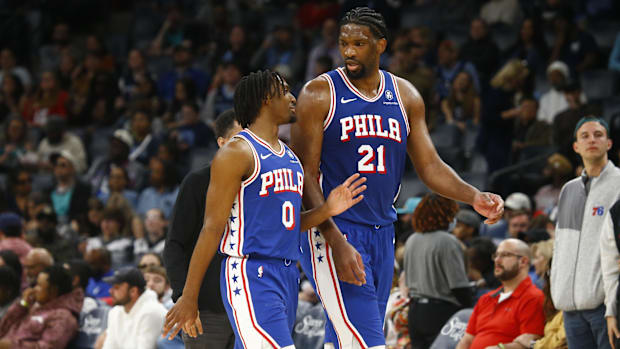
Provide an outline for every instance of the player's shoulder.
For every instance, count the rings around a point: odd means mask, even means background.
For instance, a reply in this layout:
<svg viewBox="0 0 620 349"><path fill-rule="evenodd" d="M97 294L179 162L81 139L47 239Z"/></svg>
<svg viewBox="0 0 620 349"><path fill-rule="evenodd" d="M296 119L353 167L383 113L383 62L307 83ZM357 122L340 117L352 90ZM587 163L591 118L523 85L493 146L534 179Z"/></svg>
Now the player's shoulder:
<svg viewBox="0 0 620 349"><path fill-rule="evenodd" d="M327 79L326 74L322 74L307 82L303 87L300 94L300 98L307 95L314 98L325 96L329 96L330 90L329 83Z"/></svg>
<svg viewBox="0 0 620 349"><path fill-rule="evenodd" d="M217 151L213 160L212 167L217 163L226 163L230 162L235 163L241 160L252 159L253 155L252 147L249 140L240 135L236 135L228 142Z"/></svg>

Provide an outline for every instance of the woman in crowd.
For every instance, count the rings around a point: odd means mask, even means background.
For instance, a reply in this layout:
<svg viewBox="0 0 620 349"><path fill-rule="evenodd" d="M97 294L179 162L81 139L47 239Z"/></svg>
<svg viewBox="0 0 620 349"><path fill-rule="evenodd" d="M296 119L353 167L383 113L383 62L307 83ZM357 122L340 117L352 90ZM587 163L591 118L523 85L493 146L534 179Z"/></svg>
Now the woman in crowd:
<svg viewBox="0 0 620 349"><path fill-rule="evenodd" d="M417 206L412 219L415 233L408 238L405 246L404 269L406 282L411 300L409 315L409 331L411 338L412 349L423 348L429 348L435 338L447 320L461 308L470 307L472 303L471 292L465 268L463 250L455 236L449 233L451 224L459 208L455 201L447 199L435 194L427 194Z"/></svg>
<svg viewBox="0 0 620 349"><path fill-rule="evenodd" d="M34 125L39 126L45 125L48 117L52 115L57 115L66 118L67 114L66 104L69 98L68 92L61 89L54 71L46 71L42 73L39 87L30 97L26 98L21 108L21 114L25 120Z"/></svg>
<svg viewBox="0 0 620 349"><path fill-rule="evenodd" d="M535 273L537 278L534 282L537 287L544 290L545 273L547 273L549 268L549 262L553 255L553 240L546 240L540 242L534 243L531 247L533 258L532 263L535 269Z"/></svg>
<svg viewBox="0 0 620 349"><path fill-rule="evenodd" d="M19 107L20 101L24 93L24 87L20 79L16 75L10 74L4 77L0 86L0 123L2 122L11 115L19 115Z"/></svg>

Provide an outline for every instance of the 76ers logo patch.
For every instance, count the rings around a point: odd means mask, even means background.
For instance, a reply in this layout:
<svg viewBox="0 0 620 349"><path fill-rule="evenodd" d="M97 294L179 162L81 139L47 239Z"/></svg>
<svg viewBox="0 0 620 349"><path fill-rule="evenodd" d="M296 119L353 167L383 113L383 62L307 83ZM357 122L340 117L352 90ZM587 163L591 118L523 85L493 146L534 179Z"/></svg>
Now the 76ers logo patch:
<svg viewBox="0 0 620 349"><path fill-rule="evenodd" d="M389 101L391 101L393 98L393 94L390 90L386 90L385 93L385 98Z"/></svg>
<svg viewBox="0 0 620 349"><path fill-rule="evenodd" d="M603 216L604 214L604 207L602 206L596 206L591 209L593 209L592 216Z"/></svg>

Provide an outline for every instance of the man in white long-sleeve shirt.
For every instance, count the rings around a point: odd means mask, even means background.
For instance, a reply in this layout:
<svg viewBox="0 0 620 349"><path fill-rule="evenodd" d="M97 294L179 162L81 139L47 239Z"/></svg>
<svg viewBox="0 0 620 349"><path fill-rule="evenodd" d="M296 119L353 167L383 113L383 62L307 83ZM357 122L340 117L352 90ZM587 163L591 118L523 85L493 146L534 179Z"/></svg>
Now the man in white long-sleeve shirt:
<svg viewBox="0 0 620 349"><path fill-rule="evenodd" d="M605 315L607 323L609 340L612 348L617 348L620 343L620 331L618 328L617 294L620 275L620 267L619 263L620 259L620 200L618 200L609 211L605 218L602 229L600 242L601 256L601 265L605 295L605 302L606 310Z"/></svg>
<svg viewBox="0 0 620 349"><path fill-rule="evenodd" d="M111 309L108 315L108 327L103 349L154 349L164 324L166 309L158 300L157 295L154 291L145 289L146 283L142 274L137 268L129 267L117 270L112 276L103 280L111 284L110 294L114 301L115 307Z"/></svg>

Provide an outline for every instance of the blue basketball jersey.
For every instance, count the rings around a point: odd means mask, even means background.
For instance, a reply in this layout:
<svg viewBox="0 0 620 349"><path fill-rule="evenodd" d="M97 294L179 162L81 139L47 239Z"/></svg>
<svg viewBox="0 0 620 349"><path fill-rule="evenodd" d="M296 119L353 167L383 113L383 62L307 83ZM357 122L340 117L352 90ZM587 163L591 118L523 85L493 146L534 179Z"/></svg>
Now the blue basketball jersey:
<svg viewBox="0 0 620 349"><path fill-rule="evenodd" d="M255 161L253 174L243 182L233 204L229 218L220 245L220 252L233 257L254 256L298 260L300 255L299 243L300 239L300 217L301 201L303 190L303 169L298 158L285 144L280 141L280 151L276 152L268 143L262 140L247 128L235 136L246 141L250 146Z"/></svg>
<svg viewBox="0 0 620 349"><path fill-rule="evenodd" d="M348 78L343 68L338 68L321 76L328 81L331 92L331 100L329 112L324 122L324 132L320 168L321 175L320 179L323 192L326 198L330 191L357 171L367 178L367 187L362 201L337 217L353 223L372 225L383 225L392 224L396 219L396 212L393 204L399 192L407 154L407 137L409 133L409 123L400 96L395 77L388 72L380 70L381 79L378 93L374 98L368 98L358 91Z"/></svg>

